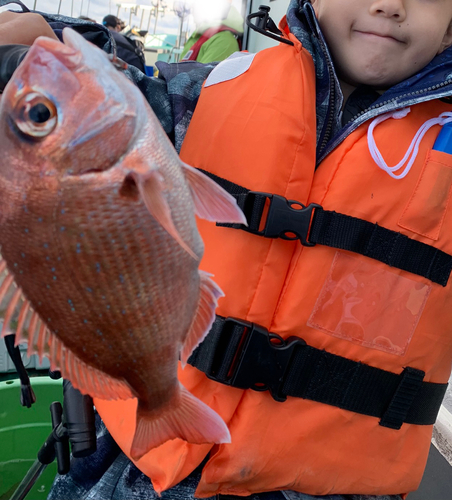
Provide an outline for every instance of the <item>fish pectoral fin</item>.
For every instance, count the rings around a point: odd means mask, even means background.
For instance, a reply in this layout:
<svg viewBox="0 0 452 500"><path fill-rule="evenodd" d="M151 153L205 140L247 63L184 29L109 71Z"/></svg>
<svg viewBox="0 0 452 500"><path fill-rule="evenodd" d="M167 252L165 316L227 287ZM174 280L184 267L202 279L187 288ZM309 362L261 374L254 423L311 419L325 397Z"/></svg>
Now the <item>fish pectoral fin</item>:
<svg viewBox="0 0 452 500"><path fill-rule="evenodd" d="M133 172L132 175L138 187L141 196L149 212L178 244L189 254L195 259L200 260L194 252L183 240L177 230L172 219L171 210L166 199L163 194L166 188L164 180L162 176L156 168L146 173Z"/></svg>
<svg viewBox="0 0 452 500"><path fill-rule="evenodd" d="M70 381L74 387L84 394L88 394L93 397L107 400L126 399L135 397L129 385L126 381L114 378L104 372L89 365L83 361L68 348L54 334L50 334L50 353L49 357L52 370L60 370L62 376Z"/></svg>
<svg viewBox="0 0 452 500"><path fill-rule="evenodd" d="M185 367L186 362L193 351L204 339L209 331L215 319L215 312L219 298L224 296L223 292L211 278L212 275L201 270L199 271L200 279L200 297L195 315L183 345L180 356L182 367Z"/></svg>
<svg viewBox="0 0 452 500"><path fill-rule="evenodd" d="M190 188L195 206L196 213L200 218L215 222L230 223L238 223L247 225L246 219L242 211L237 204L236 200L218 184L200 171L182 162L183 171Z"/></svg>
<svg viewBox="0 0 452 500"><path fill-rule="evenodd" d="M150 450L171 439L179 438L195 444L212 443L227 443L231 441L229 430L220 416L208 406L194 396L179 383L180 391L161 413L156 410L151 412L138 403L136 431L132 442L131 455L132 459L138 460Z"/></svg>

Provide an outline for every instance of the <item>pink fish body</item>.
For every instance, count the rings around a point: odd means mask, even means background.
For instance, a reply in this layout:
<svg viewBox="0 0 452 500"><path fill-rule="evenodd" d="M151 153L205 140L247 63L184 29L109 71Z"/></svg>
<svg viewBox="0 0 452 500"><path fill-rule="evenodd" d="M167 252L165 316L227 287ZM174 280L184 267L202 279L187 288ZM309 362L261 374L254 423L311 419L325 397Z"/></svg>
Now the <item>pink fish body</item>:
<svg viewBox="0 0 452 500"><path fill-rule="evenodd" d="M44 38L37 39L0 98L0 270L3 274L0 290L0 304L4 313L3 334L15 329L18 340L28 339L29 351L49 356L53 368L57 367L80 391L102 399L138 398L137 423L131 454L135 460L167 440L178 437L194 443L229 443L230 435L224 422L213 410L189 393L177 380L178 358L184 362L210 329L221 290L198 266L204 247L196 226L195 214L209 220L244 223L244 218L233 199L214 182L182 162L138 88L112 65L107 55L67 28L64 32L65 44Z"/></svg>

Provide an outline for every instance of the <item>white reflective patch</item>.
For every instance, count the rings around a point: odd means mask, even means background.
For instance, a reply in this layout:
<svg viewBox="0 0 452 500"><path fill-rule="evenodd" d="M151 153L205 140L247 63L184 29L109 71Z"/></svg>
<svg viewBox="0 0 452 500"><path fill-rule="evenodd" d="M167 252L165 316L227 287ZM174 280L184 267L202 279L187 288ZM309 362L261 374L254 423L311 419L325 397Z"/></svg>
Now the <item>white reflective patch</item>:
<svg viewBox="0 0 452 500"><path fill-rule="evenodd" d="M213 85L233 79L245 73L250 67L256 54L254 53L249 53L237 52L218 64L210 74L206 80L205 87Z"/></svg>
<svg viewBox="0 0 452 500"><path fill-rule="evenodd" d="M189 50L184 56L181 60L184 61L190 60L189 59L193 53L193 50Z"/></svg>

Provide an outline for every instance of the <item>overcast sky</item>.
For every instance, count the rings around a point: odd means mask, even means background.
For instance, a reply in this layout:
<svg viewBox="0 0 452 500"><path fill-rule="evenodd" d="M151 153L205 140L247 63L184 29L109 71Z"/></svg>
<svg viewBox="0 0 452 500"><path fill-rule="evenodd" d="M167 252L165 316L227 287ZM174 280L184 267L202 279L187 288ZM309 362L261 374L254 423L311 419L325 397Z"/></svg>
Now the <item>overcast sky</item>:
<svg viewBox="0 0 452 500"><path fill-rule="evenodd" d="M21 0L28 8L48 13L57 13L59 9L60 14L76 17L82 15L87 16L93 19L97 22L101 23L104 16L108 14L118 15L118 4L125 5L129 4L150 6L158 0ZM175 34L179 34L180 24L180 18L174 13L173 6L174 3L190 2L192 0L159 0L161 4L166 4L167 7L164 12L160 12L158 18L156 33ZM149 18L149 10L138 9L137 15L130 16L131 9L121 7L119 11L119 17L129 24L140 29L146 30L149 28L150 33L153 33L155 25L155 17ZM183 30L187 30L189 34L194 30L195 26L191 15L185 16ZM242 0L232 0L233 5L241 12ZM10 5L0 10L10 9L15 10L21 8L11 3ZM217 0L209 0L214 3Z"/></svg>
<svg viewBox="0 0 452 500"><path fill-rule="evenodd" d="M117 15L119 3L125 4L129 3L152 6L152 0L135 0L135 2L124 0L83 0L21 0L29 8L48 13L57 13L60 4L60 14L76 17L83 15L87 16L100 23L104 16L108 14ZM157 33L168 33L177 34L179 29L179 19L173 11L173 0L166 0L167 9L164 14L160 13L158 18ZM132 25L143 29L147 29L149 25L151 33L153 31L155 22L154 16L149 23L149 11L144 11L144 16L142 17L143 11L140 9L137 16L132 15ZM121 8L118 16L128 24L130 17L130 9ZM195 27L189 15L184 25L185 30L188 21L189 24L189 31ZM10 4L9 8L15 11L15 6Z"/></svg>

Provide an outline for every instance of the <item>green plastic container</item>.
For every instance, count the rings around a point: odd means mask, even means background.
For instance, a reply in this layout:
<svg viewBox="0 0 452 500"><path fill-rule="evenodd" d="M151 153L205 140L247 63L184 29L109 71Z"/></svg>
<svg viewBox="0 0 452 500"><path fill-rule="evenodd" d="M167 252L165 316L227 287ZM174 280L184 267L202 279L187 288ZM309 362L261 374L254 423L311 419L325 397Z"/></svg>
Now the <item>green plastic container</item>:
<svg viewBox="0 0 452 500"><path fill-rule="evenodd" d="M31 408L21 407L20 402L20 380L11 380L0 382L0 500L8 500L24 477L29 469L37 458L37 453L52 430L51 419L49 408L53 401L63 401L62 380L53 380L48 377L32 377L31 384L36 396L36 401ZM57 471L56 462L52 462L43 472L27 495L25 500L46 500Z"/></svg>

